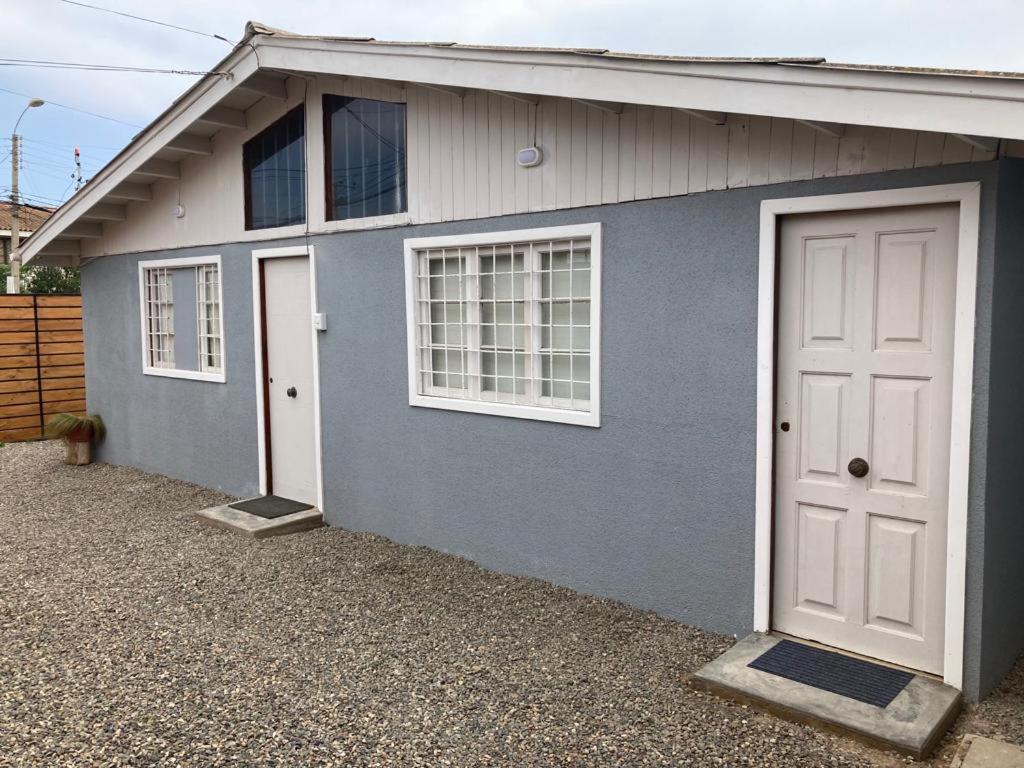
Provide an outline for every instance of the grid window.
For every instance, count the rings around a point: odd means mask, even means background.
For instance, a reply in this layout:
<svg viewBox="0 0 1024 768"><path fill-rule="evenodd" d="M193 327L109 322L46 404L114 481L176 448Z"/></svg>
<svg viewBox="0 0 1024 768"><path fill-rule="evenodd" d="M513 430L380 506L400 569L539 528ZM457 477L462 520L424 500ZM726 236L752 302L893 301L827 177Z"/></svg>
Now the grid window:
<svg viewBox="0 0 1024 768"><path fill-rule="evenodd" d="M173 289L170 270L163 268L152 268L144 270L145 295L146 299L145 312L147 334L148 366L156 368L175 368L174 347L174 314Z"/></svg>
<svg viewBox="0 0 1024 768"><path fill-rule="evenodd" d="M304 109L300 105L243 145L243 157L245 193L245 229L252 230L285 226L306 222L306 178L304 130Z"/></svg>
<svg viewBox="0 0 1024 768"><path fill-rule="evenodd" d="M225 383L225 347L223 323L223 292L220 256L214 255L139 262L138 264L142 329L142 352L143 374L150 375Z"/></svg>
<svg viewBox="0 0 1024 768"><path fill-rule="evenodd" d="M407 211L406 135L406 104L331 95L324 95L323 101L326 170L327 220L339 220L395 214Z"/></svg>
<svg viewBox="0 0 1024 768"><path fill-rule="evenodd" d="M215 264L207 264L196 267L198 344L199 352L199 371L218 373L222 371L221 311L219 266Z"/></svg>
<svg viewBox="0 0 1024 768"><path fill-rule="evenodd" d="M597 333L594 297L597 273L592 235L468 245L439 243L439 247L416 247L409 250L412 291L410 348L414 405L433 405L426 399L435 398L513 407L493 409L465 408L470 410L595 424L597 413L594 397ZM590 415L595 419L536 416L536 408Z"/></svg>

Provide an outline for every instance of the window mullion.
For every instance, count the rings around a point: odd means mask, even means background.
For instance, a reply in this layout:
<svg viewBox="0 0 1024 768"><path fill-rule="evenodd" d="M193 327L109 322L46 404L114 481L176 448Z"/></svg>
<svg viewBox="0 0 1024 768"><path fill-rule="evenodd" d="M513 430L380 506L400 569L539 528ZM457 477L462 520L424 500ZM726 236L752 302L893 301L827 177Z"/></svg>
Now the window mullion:
<svg viewBox="0 0 1024 768"><path fill-rule="evenodd" d="M464 296L465 304L465 320L463 341L467 349L467 389L472 399L481 399L481 372L482 368L480 344L481 328L479 269L479 249L474 247L463 251L466 279Z"/></svg>
<svg viewBox="0 0 1024 768"><path fill-rule="evenodd" d="M541 281L539 277L541 269L540 253L535 244L530 244L528 251L528 263L524 258L524 266L528 266L528 290L525 295L529 297L528 310L526 316L530 323L530 331L529 336L531 343L530 349L531 367L530 396L531 404L535 405L539 404L542 386L541 382L542 362L541 350L542 336Z"/></svg>

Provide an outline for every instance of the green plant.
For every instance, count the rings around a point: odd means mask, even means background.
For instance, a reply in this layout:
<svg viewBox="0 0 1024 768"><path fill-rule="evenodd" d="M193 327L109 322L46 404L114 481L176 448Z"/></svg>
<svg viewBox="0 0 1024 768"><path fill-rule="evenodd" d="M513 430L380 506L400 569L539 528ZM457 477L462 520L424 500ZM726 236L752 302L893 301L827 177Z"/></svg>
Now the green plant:
<svg viewBox="0 0 1024 768"><path fill-rule="evenodd" d="M80 292L80 276L79 269L74 267L46 266L31 266L24 269L24 292L35 294L76 294Z"/></svg>
<svg viewBox="0 0 1024 768"><path fill-rule="evenodd" d="M47 434L53 437L66 438L74 442L101 442L105 437L106 429L102 418L97 414L82 416L66 413L60 413L51 417L46 427Z"/></svg>

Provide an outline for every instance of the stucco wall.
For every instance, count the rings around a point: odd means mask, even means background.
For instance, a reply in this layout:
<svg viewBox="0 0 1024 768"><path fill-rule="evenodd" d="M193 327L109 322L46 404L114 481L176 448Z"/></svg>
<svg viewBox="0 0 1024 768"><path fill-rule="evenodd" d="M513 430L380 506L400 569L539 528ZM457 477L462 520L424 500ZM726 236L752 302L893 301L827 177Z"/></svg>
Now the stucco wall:
<svg viewBox="0 0 1024 768"><path fill-rule="evenodd" d="M1020 388L1024 371L1024 314L1020 311L1024 293L1024 161L1008 160L1001 164L998 183L998 212L994 282L992 301L992 319L986 507L986 521L984 533L984 601L981 688L987 689L998 683L1024 648L1024 486L1020 481L1021 462L1024 457L1024 399Z"/></svg>
<svg viewBox="0 0 1024 768"><path fill-rule="evenodd" d="M86 374L88 409L102 414L108 428L108 439L98 447L99 460L134 466L237 494L255 494L258 489L256 436L254 359L250 262L251 250L241 246L164 252L164 257L223 253L227 380L225 384L143 375L138 273L138 263L155 255L107 257L93 262L82 269L83 312L85 327ZM194 282L190 300L183 303L178 322L184 328L195 313ZM187 350L176 349L176 355L188 354ZM195 330L183 334L194 339ZM195 340L189 343L195 355Z"/></svg>
<svg viewBox="0 0 1024 768"><path fill-rule="evenodd" d="M792 183L582 209L316 237L320 309L330 314L329 331L320 336L326 513L331 523L470 557L489 568L537 576L586 592L618 598L711 630L742 635L752 626L754 502L756 305L759 208L761 199L976 180L983 182L975 409L972 443L965 690L975 696L991 682L981 674L984 519L990 313L997 162ZM602 428L594 429L418 408L407 405L403 237L507 229L595 221L604 224ZM101 456L242 494L254 492L257 481L250 260L251 244L218 247L224 258L228 380L226 385L143 377L140 371L135 257L107 257L84 269L90 407L107 415L112 432ZM182 249L159 256L207 254L211 249Z"/></svg>

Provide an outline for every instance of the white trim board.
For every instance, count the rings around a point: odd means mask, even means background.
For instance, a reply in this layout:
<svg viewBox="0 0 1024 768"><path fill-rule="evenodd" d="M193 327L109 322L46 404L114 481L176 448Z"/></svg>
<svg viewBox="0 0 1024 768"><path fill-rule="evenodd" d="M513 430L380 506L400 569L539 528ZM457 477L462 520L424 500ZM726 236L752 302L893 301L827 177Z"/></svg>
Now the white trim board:
<svg viewBox="0 0 1024 768"><path fill-rule="evenodd" d="M262 316L262 305L260 299L260 259L307 256L309 260L310 286L312 314L318 313L316 260L314 245L279 247L253 250L251 263L252 277L253 324L256 395L258 460L259 466L259 491L261 495L267 494L268 480L266 470L267 447L265 439L264 404L264 365L261 340ZM314 328L312 315L309 325L312 336L314 403L314 431L315 471L317 487L317 508L323 513L324 505L321 413L321 378L318 331Z"/></svg>
<svg viewBox="0 0 1024 768"><path fill-rule="evenodd" d="M924 204L957 203L959 207L959 229L957 259L952 408L948 505L945 634L943 676L944 682L961 690L963 686L968 492L977 273L981 182L832 195L765 200L761 204L759 251L757 363L754 610L754 631L768 632L770 627L773 495L775 375L777 241L778 217L789 214L858 210Z"/></svg>
<svg viewBox="0 0 1024 768"><path fill-rule="evenodd" d="M224 278L221 257L218 253L210 255L167 259L144 260L138 262L139 302L142 355L142 367L144 375L219 383L226 383L227 359L227 348L226 331L224 325ZM221 350L221 369L219 373L187 369L154 367L147 364L149 354L146 309L145 270L156 268L175 269L208 265L216 265L218 269L219 319Z"/></svg>

